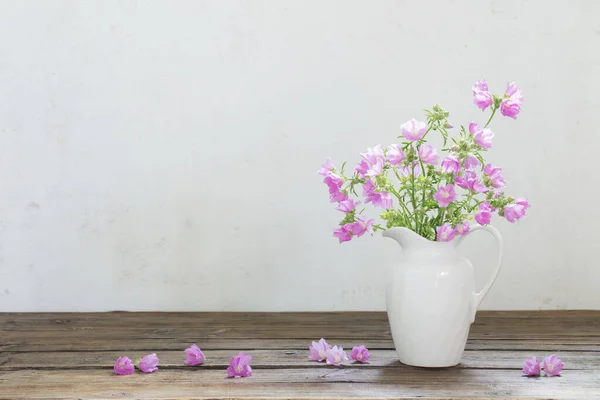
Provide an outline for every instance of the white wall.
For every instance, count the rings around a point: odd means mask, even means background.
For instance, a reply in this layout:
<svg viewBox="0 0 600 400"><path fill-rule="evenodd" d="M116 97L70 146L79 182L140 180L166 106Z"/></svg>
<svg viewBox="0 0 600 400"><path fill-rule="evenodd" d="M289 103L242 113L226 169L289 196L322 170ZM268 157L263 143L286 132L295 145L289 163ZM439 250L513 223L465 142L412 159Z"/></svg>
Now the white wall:
<svg viewBox="0 0 600 400"><path fill-rule="evenodd" d="M252 1L13 1L0 2L0 311L169 310L384 310L383 266L398 248L378 235L339 246L330 233L341 215L328 202L327 190L315 172L325 157L356 162L360 151L371 145L393 143L401 123L438 101L452 112L456 124L484 118L472 104L470 84L485 77L499 93L509 79L520 83L527 99L518 120L499 119L492 125L497 137L489 159L504 167L510 193L528 197L533 206L527 219L516 225L495 221L506 240L504 269L483 305L483 309L600 308L600 267L597 260L600 215L597 149L600 144L600 2L590 1ZM478 267L478 281L484 281L492 247L489 238L473 235L467 250Z"/></svg>

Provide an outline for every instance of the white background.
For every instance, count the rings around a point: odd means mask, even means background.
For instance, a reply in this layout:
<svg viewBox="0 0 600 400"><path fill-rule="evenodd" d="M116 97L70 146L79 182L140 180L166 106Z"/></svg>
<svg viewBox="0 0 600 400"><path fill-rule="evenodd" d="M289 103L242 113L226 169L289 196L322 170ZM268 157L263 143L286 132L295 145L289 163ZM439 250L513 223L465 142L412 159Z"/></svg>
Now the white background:
<svg viewBox="0 0 600 400"><path fill-rule="evenodd" d="M517 121L499 117L491 126L497 135L488 159L504 168L509 194L528 197L532 205L528 217L515 225L494 221L506 239L505 260L500 276L482 306L488 309L600 309L598 146L600 142L600 1L281 1L15 1L0 2L0 311L171 310L384 310L383 269L400 248L378 235L339 245L330 233L342 215L329 204L327 191L316 171L325 157L354 164L367 146L394 143L400 124L413 117L423 119L422 109L438 102L451 111L455 125L486 119L472 103L470 87L475 80L486 78L494 92L502 92L508 80L518 81L526 100ZM476 265L478 281L483 285L493 254L492 239L474 233L465 249Z"/></svg>

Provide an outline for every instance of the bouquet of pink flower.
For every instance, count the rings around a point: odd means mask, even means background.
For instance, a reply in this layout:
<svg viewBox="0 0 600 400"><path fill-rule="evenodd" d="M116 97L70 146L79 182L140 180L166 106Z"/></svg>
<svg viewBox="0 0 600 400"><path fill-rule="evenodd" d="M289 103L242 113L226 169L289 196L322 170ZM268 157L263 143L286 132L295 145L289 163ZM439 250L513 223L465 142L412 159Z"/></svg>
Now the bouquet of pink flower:
<svg viewBox="0 0 600 400"><path fill-rule="evenodd" d="M321 167L319 174L324 176L324 183L329 187L330 199L345 216L334 233L341 243L375 230L385 230L392 227L405 227L430 240L445 241L453 240L456 235L465 235L469 230L469 221L474 218L481 225L489 224L493 213L497 213L512 223L524 216L529 205L526 199L510 197L504 193L505 180L501 168L486 162L483 155L492 145L494 134L488 127L498 110L503 115L515 119L520 110L523 99L520 89L513 83L509 83L504 94L490 94L486 81L478 81L472 87L475 105L484 111L489 108L492 113L483 127L472 121L467 127L461 126L456 136L449 133L453 127L448 120L450 114L438 105L426 111L426 123L413 119L401 125L403 143L391 145L385 149L378 145L361 154L362 159L351 175L345 175L345 162L338 171L329 158ZM357 208L362 202L351 197L360 197L356 191L361 189L365 204L369 203L384 210L380 215L385 224L366 218ZM433 130L441 135L444 144L442 149L446 154L442 159L437 149L425 140Z"/></svg>

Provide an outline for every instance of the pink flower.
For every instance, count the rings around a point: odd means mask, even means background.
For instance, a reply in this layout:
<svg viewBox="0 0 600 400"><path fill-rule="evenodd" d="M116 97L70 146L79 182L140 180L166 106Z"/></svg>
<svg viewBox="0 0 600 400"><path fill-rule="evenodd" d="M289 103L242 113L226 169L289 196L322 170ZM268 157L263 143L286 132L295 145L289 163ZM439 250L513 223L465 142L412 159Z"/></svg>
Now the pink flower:
<svg viewBox="0 0 600 400"><path fill-rule="evenodd" d="M421 139L425 133L428 125L424 122L420 122L413 118L405 123L401 125L402 135L409 141L415 141Z"/></svg>
<svg viewBox="0 0 600 400"><path fill-rule="evenodd" d="M484 174L489 177L489 181L493 187L497 188L501 188L505 186L505 182L502 171L501 167L495 167L488 163L484 168Z"/></svg>
<svg viewBox="0 0 600 400"><path fill-rule="evenodd" d="M516 204L521 205L524 209L525 210L526 210L531 207L530 206L527 200L528 199L522 198L517 198L515 201Z"/></svg>
<svg viewBox="0 0 600 400"><path fill-rule="evenodd" d="M329 175L329 173L333 172L334 168L334 166L331 160L332 159L328 159L321 165L321 169L318 172L319 175L325 176Z"/></svg>
<svg viewBox="0 0 600 400"><path fill-rule="evenodd" d="M114 368L114 373L118 375L128 375L133 373L135 368L133 364L131 359L125 356L126 357L120 357L115 361Z"/></svg>
<svg viewBox="0 0 600 400"><path fill-rule="evenodd" d="M485 80L481 80L481 81L474 82L476 83L472 86L472 90L475 94L475 92L483 91L487 91L489 90L487 82Z"/></svg>
<svg viewBox="0 0 600 400"><path fill-rule="evenodd" d="M321 338L319 342L313 341L311 346L309 348L309 355L313 360L318 361L324 361L327 357L326 351L333 347L327 343L325 339Z"/></svg>
<svg viewBox="0 0 600 400"><path fill-rule="evenodd" d="M138 366L141 371L145 373L152 373L158 370L157 366L159 362L159 359L155 353L153 353L142 357L139 361Z"/></svg>
<svg viewBox="0 0 600 400"><path fill-rule="evenodd" d="M370 354L368 350L364 345L359 345L361 346L355 346L352 350L349 357L351 359L360 363L364 363L367 362L370 357Z"/></svg>
<svg viewBox="0 0 600 400"><path fill-rule="evenodd" d="M343 183L343 179L339 176L333 173L329 173L325 178L323 182L328 186L330 195L330 202L338 202L343 201L347 199L347 195L341 190Z"/></svg>
<svg viewBox="0 0 600 400"><path fill-rule="evenodd" d="M460 168L461 165L459 160L454 156L450 155L451 156L448 156L443 160L441 164L442 170L443 172L448 173L456 174Z"/></svg>
<svg viewBox="0 0 600 400"><path fill-rule="evenodd" d="M461 223L460 223L456 226L454 230L457 235L463 235L467 234L470 230L469 222L465 221Z"/></svg>
<svg viewBox="0 0 600 400"><path fill-rule="evenodd" d="M331 203L344 201L348 199L348 197L345 192L341 191L336 191L338 192L330 193L330 201Z"/></svg>
<svg viewBox="0 0 600 400"><path fill-rule="evenodd" d="M205 360L205 356L201 350L196 344L192 344L189 348L185 349L186 359L185 364L192 366L201 365Z"/></svg>
<svg viewBox="0 0 600 400"><path fill-rule="evenodd" d="M560 375L564 367L564 363L554 354L552 354L544 359L542 364L543 364L544 371L547 376L556 376Z"/></svg>
<svg viewBox="0 0 600 400"><path fill-rule="evenodd" d="M453 240L455 236L455 232L453 228L448 224L445 224L437 228L437 241L446 242Z"/></svg>
<svg viewBox="0 0 600 400"><path fill-rule="evenodd" d="M360 153L361 157L371 165L376 164L378 160L385 161L385 156L383 150L382 150L380 145L378 145L372 148L368 148L366 153Z"/></svg>
<svg viewBox="0 0 600 400"><path fill-rule="evenodd" d="M403 151L399 145L395 144L389 146L386 156L388 161L391 165L397 165L403 161L405 157L405 155Z"/></svg>
<svg viewBox="0 0 600 400"><path fill-rule="evenodd" d="M492 210L493 210L489 202L482 202L479 206L479 212L476 213L475 216L476 221L481 225L486 225L490 223L492 215Z"/></svg>
<svg viewBox="0 0 600 400"><path fill-rule="evenodd" d="M485 149L489 149L492 147L492 143L494 135L492 131L488 129L483 129L479 131L474 135L475 142L481 147Z"/></svg>
<svg viewBox="0 0 600 400"><path fill-rule="evenodd" d="M502 115L510 117L516 120L516 117L520 111L521 105L523 98L521 90L517 86L514 82L510 82L507 86L505 93L505 99L502 100L500 108Z"/></svg>
<svg viewBox="0 0 600 400"><path fill-rule="evenodd" d="M383 170L385 162L385 158L384 153L380 145L378 145L372 148L368 148L366 153L361 153L361 156L366 165L360 164L359 165L361 168L361 173L365 176L378 176ZM363 171L366 166L366 172Z"/></svg>
<svg viewBox="0 0 600 400"><path fill-rule="evenodd" d="M476 157L472 156L467 156L465 160L465 168L468 169L474 169L480 167L481 163L480 162Z"/></svg>
<svg viewBox="0 0 600 400"><path fill-rule="evenodd" d="M515 204L510 204L504 207L504 216L509 222L513 223L517 220L525 216L525 213L526 209L523 205L514 203Z"/></svg>
<svg viewBox="0 0 600 400"><path fill-rule="evenodd" d="M523 96L521 91L518 87L515 82L511 82L507 84L507 87L505 91L505 96L512 98L516 101L521 101L523 100Z"/></svg>
<svg viewBox="0 0 600 400"><path fill-rule="evenodd" d="M364 216L360 215L356 215L357 221L351 224L350 229L352 235L359 237L363 235L366 232L372 233L373 231L372 226L374 222L374 219L365 220Z"/></svg>
<svg viewBox="0 0 600 400"><path fill-rule="evenodd" d="M484 80L476 82L472 87L472 90L474 98L474 104L478 107L484 110L491 105L493 101L493 97L489 92L487 82Z"/></svg>
<svg viewBox="0 0 600 400"><path fill-rule="evenodd" d="M478 181L476 173L473 171L468 170L464 172L464 176L456 176L455 182L458 186L462 188L471 190L476 193L481 193L487 191L486 187Z"/></svg>
<svg viewBox="0 0 600 400"><path fill-rule="evenodd" d="M520 111L520 103L515 102L510 99L504 99L501 103L500 108L502 115L516 119L516 117Z"/></svg>
<svg viewBox="0 0 600 400"><path fill-rule="evenodd" d="M333 235L333 236L338 238L339 239L339 243L341 243L352 240L351 224L346 224L334 230Z"/></svg>
<svg viewBox="0 0 600 400"><path fill-rule="evenodd" d="M381 160L377 160L374 164L372 164L365 175L366 176L370 177L374 177L380 175L383 171L384 163L385 162Z"/></svg>
<svg viewBox="0 0 600 400"><path fill-rule="evenodd" d="M375 192L375 186L372 181L368 180L363 185L363 194L366 198L365 203L371 202L374 206L378 206L383 208L388 209L392 207L392 199L389 193L385 192Z"/></svg>
<svg viewBox="0 0 600 400"><path fill-rule="evenodd" d="M325 178L323 182L329 187L330 198L330 202L340 202L346 200L348 198L345 192L341 191L341 188L343 184L343 179L339 176L333 173L329 173Z"/></svg>
<svg viewBox="0 0 600 400"><path fill-rule="evenodd" d="M524 366L522 371L524 375L529 376L538 376L540 373L540 365L536 357L534 356L530 359L528 359L524 361Z"/></svg>
<svg viewBox="0 0 600 400"><path fill-rule="evenodd" d="M330 193L334 192L339 190L343 184L343 179L339 176L335 174L331 173L330 173L324 178L323 182L329 187Z"/></svg>
<svg viewBox="0 0 600 400"><path fill-rule="evenodd" d="M348 200L341 201L336 208L338 210L342 212L347 213L355 210L356 206L361 203L360 202L360 201L356 202L352 199L348 199Z"/></svg>
<svg viewBox="0 0 600 400"><path fill-rule="evenodd" d="M424 163L432 165L436 165L438 160L439 155L438 157L437 151L433 146L428 144L424 144L419 148L418 153L420 160Z"/></svg>
<svg viewBox="0 0 600 400"><path fill-rule="evenodd" d="M369 169L369 164L366 160L362 160L355 168L355 170L359 175L360 178L364 178L366 176L365 175Z"/></svg>
<svg viewBox="0 0 600 400"><path fill-rule="evenodd" d="M248 377L252 376L252 369L250 365L252 359L252 355L247 355L243 352L240 352L238 355L233 357L230 362L230 365L227 369L228 378L235 378Z"/></svg>
<svg viewBox="0 0 600 400"><path fill-rule="evenodd" d="M327 356L326 361L328 365L340 366L341 362L347 360L348 358L342 347L334 346L333 347L333 348L327 350L326 353Z"/></svg>
<svg viewBox="0 0 600 400"><path fill-rule="evenodd" d="M437 201L439 206L445 208L456 199L456 195L454 185L449 184L444 186L440 186L438 190L434 195L434 197Z"/></svg>
<svg viewBox="0 0 600 400"><path fill-rule="evenodd" d="M469 125L469 132L471 135L475 135L477 132L481 131L481 127L476 123L473 121L471 121Z"/></svg>

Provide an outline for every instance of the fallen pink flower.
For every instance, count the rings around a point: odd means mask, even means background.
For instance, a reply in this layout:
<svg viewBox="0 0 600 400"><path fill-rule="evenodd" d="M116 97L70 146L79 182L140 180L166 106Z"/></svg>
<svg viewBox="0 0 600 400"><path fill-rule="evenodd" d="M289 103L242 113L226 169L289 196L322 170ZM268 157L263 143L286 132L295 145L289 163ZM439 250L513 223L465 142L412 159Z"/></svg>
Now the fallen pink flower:
<svg viewBox="0 0 600 400"><path fill-rule="evenodd" d="M327 357L326 351L332 348L332 346L326 342L325 338L321 338L319 342L313 341L311 346L309 348L309 355L313 360L318 361L324 361Z"/></svg>
<svg viewBox="0 0 600 400"><path fill-rule="evenodd" d="M241 351L238 355L233 357L230 362L230 365L227 369L228 378L235 378L248 377L252 376L252 369L250 365L252 359L252 355L248 355Z"/></svg>
<svg viewBox="0 0 600 400"><path fill-rule="evenodd" d="M544 371L547 376L559 376L564 368L564 363L554 354L547 357L543 360L543 367Z"/></svg>
<svg viewBox="0 0 600 400"><path fill-rule="evenodd" d="M186 358L185 363L191 366L201 365L205 360L205 356L201 350L196 344L192 344L189 348L185 349Z"/></svg>
<svg viewBox="0 0 600 400"><path fill-rule="evenodd" d="M522 372L524 375L529 376L538 376L540 373L540 364L538 360L534 355L531 359L528 359L524 361L524 366Z"/></svg>
<svg viewBox="0 0 600 400"><path fill-rule="evenodd" d="M118 375L128 375L133 373L135 368L130 358L125 356L126 357L120 357L115 361L114 368L114 373Z"/></svg>
<svg viewBox="0 0 600 400"><path fill-rule="evenodd" d="M348 358L342 347L334 346L333 347L333 348L327 350L326 353L327 357L326 360L327 364L336 366L340 366L341 362L347 360Z"/></svg>
<svg viewBox="0 0 600 400"><path fill-rule="evenodd" d="M158 370L159 359L155 353L153 353L142 357L139 361L138 366L141 371L145 373L152 373Z"/></svg>
<svg viewBox="0 0 600 400"><path fill-rule="evenodd" d="M364 363L367 362L370 357L370 354L368 350L364 345L359 345L361 346L355 346L352 350L349 357L351 359L360 363Z"/></svg>

